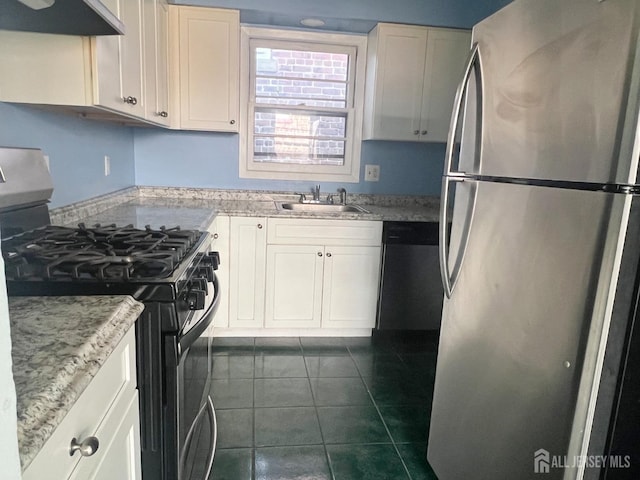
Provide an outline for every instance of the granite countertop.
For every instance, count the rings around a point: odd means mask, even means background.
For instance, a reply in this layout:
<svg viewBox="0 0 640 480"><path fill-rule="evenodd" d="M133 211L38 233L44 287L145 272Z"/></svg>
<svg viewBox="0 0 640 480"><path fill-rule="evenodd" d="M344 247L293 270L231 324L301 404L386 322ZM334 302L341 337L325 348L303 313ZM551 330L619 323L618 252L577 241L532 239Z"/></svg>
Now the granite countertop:
<svg viewBox="0 0 640 480"><path fill-rule="evenodd" d="M52 212L52 223L74 226L81 221L88 225L103 224L132 225L138 229L149 225L153 228L179 226L184 229L206 230L217 215L305 218L397 221L419 221L428 222L439 221L439 199L434 197L348 194L349 203L363 206L369 212L316 213L280 210L276 206L277 201L297 202L299 197L295 194L283 192L235 191L162 187L138 187L124 194L110 196L99 209L89 202L64 207L61 213Z"/></svg>
<svg viewBox="0 0 640 480"><path fill-rule="evenodd" d="M64 297L9 297L9 306L12 343L13 372L17 398L18 432L19 451L23 470L28 466L112 352L143 310L144 306L129 296L68 296Z"/></svg>
<svg viewBox="0 0 640 480"><path fill-rule="evenodd" d="M97 224L114 224L121 226L132 224L136 228L143 228L148 225L156 229L162 226L169 228L179 225L184 230L206 230L217 214L210 201L204 200L176 198L144 198L142 199L134 199L110 208L100 213L82 217L67 223L68 226L76 226L80 221L89 226Z"/></svg>

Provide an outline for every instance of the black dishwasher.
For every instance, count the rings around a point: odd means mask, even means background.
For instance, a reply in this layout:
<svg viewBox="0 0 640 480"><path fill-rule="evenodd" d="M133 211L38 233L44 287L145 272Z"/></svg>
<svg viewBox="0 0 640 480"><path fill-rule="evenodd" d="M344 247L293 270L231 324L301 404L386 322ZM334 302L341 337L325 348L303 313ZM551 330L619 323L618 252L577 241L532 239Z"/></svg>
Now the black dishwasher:
<svg viewBox="0 0 640 480"><path fill-rule="evenodd" d="M439 330L444 294L440 278L438 243L438 232L439 224L435 222L403 222L389 221L383 223L383 249L381 281L377 317L377 329L382 330Z"/></svg>

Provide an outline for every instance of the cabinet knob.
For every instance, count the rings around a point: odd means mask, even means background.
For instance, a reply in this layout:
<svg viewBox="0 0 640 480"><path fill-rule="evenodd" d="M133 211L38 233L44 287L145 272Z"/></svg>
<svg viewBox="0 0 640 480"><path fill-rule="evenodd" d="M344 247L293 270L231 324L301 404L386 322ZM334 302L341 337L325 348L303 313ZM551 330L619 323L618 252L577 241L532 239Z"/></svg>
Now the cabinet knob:
<svg viewBox="0 0 640 480"><path fill-rule="evenodd" d="M262 229L263 228L262 224L258 224L257 227L258 229Z"/></svg>
<svg viewBox="0 0 640 480"><path fill-rule="evenodd" d="M327 257L331 257L332 255L329 251L326 255Z"/></svg>
<svg viewBox="0 0 640 480"><path fill-rule="evenodd" d="M320 258L321 257L323 256L322 252L318 252L317 254Z"/></svg>
<svg viewBox="0 0 640 480"><path fill-rule="evenodd" d="M230 120L230 124L233 125L237 122L234 120Z"/></svg>
<svg viewBox="0 0 640 480"><path fill-rule="evenodd" d="M419 135L420 133L420 131L419 130L415 130L413 131L414 135Z"/></svg>
<svg viewBox="0 0 640 480"><path fill-rule="evenodd" d="M71 441L69 452L69 456L73 456L76 451L80 452L81 456L86 457L93 456L91 455L95 454L99 447L99 440L93 436L89 436L81 442L79 444L75 436Z"/></svg>
<svg viewBox="0 0 640 480"><path fill-rule="evenodd" d="M130 105L136 105L137 103L137 99L136 97L128 96L129 97L124 97L124 102Z"/></svg>
<svg viewBox="0 0 640 480"><path fill-rule="evenodd" d="M421 133L421 135L425 135L429 132L426 130L422 130Z"/></svg>
<svg viewBox="0 0 640 480"><path fill-rule="evenodd" d="M218 239L219 237L220 236L216 233L214 233L213 236L214 239Z"/></svg>
<svg viewBox="0 0 640 480"><path fill-rule="evenodd" d="M168 112L164 111L162 111L158 113L159 116L163 118L167 118L168 116Z"/></svg>

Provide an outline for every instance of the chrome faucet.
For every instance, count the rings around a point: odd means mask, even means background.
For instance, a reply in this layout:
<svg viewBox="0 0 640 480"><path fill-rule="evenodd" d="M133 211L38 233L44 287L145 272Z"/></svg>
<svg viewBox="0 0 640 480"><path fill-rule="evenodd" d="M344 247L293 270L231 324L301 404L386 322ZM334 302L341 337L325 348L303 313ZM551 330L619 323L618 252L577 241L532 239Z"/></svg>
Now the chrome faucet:
<svg viewBox="0 0 640 480"><path fill-rule="evenodd" d="M313 193L313 201L316 202L320 202L320 185L316 185L313 189L312 191Z"/></svg>
<svg viewBox="0 0 640 480"><path fill-rule="evenodd" d="M345 188L340 188L337 190L339 194L339 199L340 204L345 205L346 205L347 201L347 192Z"/></svg>

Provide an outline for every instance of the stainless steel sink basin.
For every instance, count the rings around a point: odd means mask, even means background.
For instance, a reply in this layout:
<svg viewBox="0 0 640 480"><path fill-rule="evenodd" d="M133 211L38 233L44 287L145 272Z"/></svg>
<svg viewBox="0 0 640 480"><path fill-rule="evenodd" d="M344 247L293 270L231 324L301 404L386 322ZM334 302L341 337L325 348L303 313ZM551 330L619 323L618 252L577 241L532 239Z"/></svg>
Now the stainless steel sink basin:
<svg viewBox="0 0 640 480"><path fill-rule="evenodd" d="M340 204L316 203L278 202L275 202L277 210L293 211L313 213L340 213L344 212L359 213L371 213L359 205L351 204L346 205Z"/></svg>

